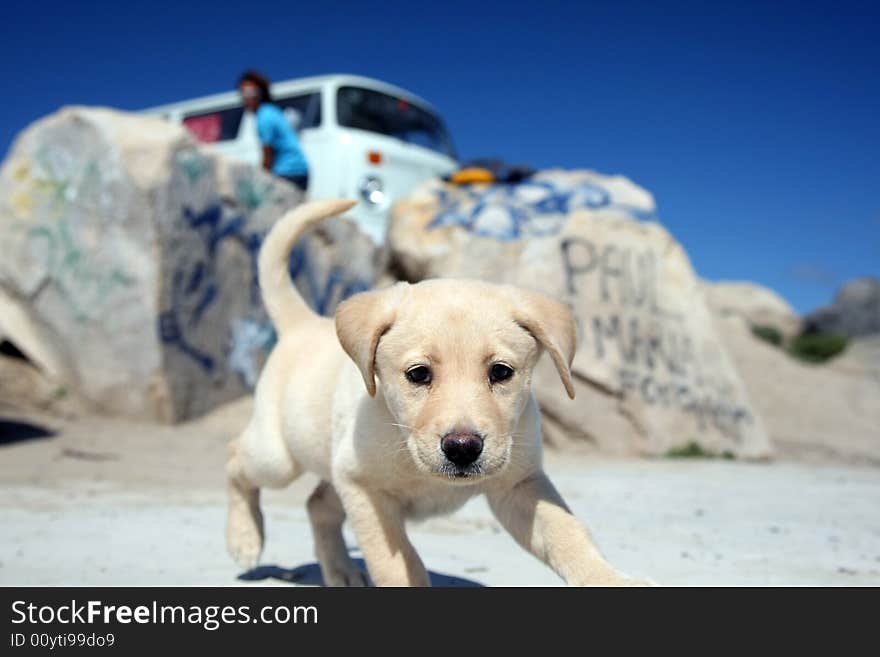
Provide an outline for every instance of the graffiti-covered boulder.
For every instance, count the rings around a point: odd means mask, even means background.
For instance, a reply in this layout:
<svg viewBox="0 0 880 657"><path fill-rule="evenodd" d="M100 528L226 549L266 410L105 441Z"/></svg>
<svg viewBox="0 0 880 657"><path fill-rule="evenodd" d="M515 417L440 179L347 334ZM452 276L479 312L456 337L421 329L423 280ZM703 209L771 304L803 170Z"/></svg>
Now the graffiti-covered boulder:
<svg viewBox="0 0 880 657"><path fill-rule="evenodd" d="M19 136L0 170L0 283L5 301L17 306L3 332L38 366L101 412L168 421L190 418L251 389L276 336L260 302L255 260L266 231L283 212L301 202L300 190L256 168L213 155L197 145L182 127L153 118L96 108L68 107L35 123ZM331 313L340 299L370 286L381 265L378 252L350 221L338 219L324 224L297 245L291 258L291 275L306 299L321 313Z"/></svg>
<svg viewBox="0 0 880 657"><path fill-rule="evenodd" d="M572 365L577 397L569 401L548 358L542 359L535 373L534 388L544 415L545 434L552 443L586 439L605 452L660 454L694 443L706 452L759 458L771 452L765 430L715 329L698 280L683 249L656 220L652 195L621 176L608 177L590 171L543 171L523 183L456 186L430 180L394 208L389 237L393 267L403 279L416 280L433 277L473 277L530 288L569 303L578 325L579 348Z"/></svg>

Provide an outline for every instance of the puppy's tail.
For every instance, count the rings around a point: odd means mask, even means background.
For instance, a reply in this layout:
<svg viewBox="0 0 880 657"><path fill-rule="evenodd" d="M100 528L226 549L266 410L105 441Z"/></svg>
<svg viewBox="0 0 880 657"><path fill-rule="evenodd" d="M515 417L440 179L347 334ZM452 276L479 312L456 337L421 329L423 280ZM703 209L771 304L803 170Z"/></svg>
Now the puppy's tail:
<svg viewBox="0 0 880 657"><path fill-rule="evenodd" d="M288 212L276 222L263 242L259 255L259 282L265 307L279 335L302 318L314 314L295 288L289 274L289 254L295 242L311 227L324 219L341 213L351 208L357 202L344 199L307 202Z"/></svg>

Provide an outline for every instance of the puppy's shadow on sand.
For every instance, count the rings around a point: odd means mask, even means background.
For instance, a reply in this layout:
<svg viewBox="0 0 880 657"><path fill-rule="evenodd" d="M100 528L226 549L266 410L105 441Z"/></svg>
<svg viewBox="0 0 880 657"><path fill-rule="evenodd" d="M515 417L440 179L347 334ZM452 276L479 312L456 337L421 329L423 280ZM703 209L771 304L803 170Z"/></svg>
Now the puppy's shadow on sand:
<svg viewBox="0 0 880 657"><path fill-rule="evenodd" d="M275 565L264 565L258 566L239 575L237 579L241 581L258 581L272 579L300 585L325 586L318 563L308 563L290 569ZM476 581L465 578L428 571L432 587L483 587L484 585ZM366 566L363 560L359 558L353 558L354 562L362 572L366 572Z"/></svg>
<svg viewBox="0 0 880 657"><path fill-rule="evenodd" d="M4 445L19 442L36 439L40 439L53 437L55 433L47 428L29 423L4 418L0 418L0 445Z"/></svg>

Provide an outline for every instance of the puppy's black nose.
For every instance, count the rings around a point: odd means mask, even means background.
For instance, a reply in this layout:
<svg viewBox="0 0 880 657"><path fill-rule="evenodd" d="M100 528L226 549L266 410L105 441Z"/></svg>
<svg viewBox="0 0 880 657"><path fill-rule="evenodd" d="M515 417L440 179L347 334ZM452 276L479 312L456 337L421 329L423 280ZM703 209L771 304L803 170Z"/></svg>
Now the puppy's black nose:
<svg viewBox="0 0 880 657"><path fill-rule="evenodd" d="M442 437L441 444L441 448L448 460L458 466L465 466L475 462L483 450L483 440L481 436L475 433L457 432L451 432Z"/></svg>

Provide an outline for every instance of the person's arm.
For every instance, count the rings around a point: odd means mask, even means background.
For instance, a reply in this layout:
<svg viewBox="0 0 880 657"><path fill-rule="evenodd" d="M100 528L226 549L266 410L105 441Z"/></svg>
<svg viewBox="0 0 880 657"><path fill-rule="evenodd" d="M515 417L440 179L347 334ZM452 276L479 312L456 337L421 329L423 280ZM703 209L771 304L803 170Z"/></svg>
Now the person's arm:
<svg viewBox="0 0 880 657"><path fill-rule="evenodd" d="M262 145L262 168L271 172L276 156L276 150L273 145L275 140L276 128L275 121L277 117L270 106L258 111L256 119L257 129L259 139Z"/></svg>
<svg viewBox="0 0 880 657"><path fill-rule="evenodd" d="M262 168L270 172L274 163L275 157L275 150L272 146L264 144L262 148Z"/></svg>

